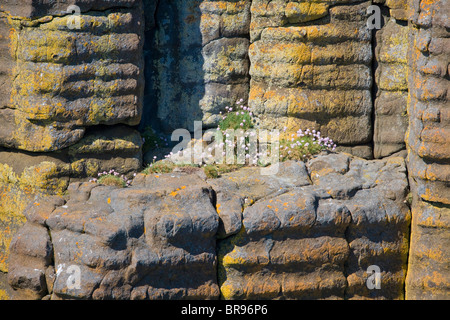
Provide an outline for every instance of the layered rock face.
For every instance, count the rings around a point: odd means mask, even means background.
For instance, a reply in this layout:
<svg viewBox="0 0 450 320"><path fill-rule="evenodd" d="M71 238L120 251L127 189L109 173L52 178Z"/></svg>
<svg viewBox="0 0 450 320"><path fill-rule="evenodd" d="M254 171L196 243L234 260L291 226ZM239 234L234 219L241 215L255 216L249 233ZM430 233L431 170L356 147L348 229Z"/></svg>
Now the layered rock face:
<svg viewBox="0 0 450 320"><path fill-rule="evenodd" d="M125 174L139 170L142 165L142 139L137 131L130 127L141 123L144 82L142 47L144 26L141 1L119 1L76 1L36 3L32 1L10 1L0 4L0 190L2 200L0 206L0 224L1 236L0 271L6 271L6 259L11 236L23 222L22 208L36 195L61 193L66 190L70 179L80 179L96 176L99 171L114 169Z"/></svg>
<svg viewBox="0 0 450 320"><path fill-rule="evenodd" d="M319 130L337 142L340 150L366 158L381 158L405 150L404 136L407 125L406 107L407 89L406 67L407 53L407 1L388 1L382 4L385 24L380 30L370 30L366 23L369 17L367 9L371 2L338 1L310 2L257 0L253 1L193 1L180 2L148 1L146 62L147 61L146 114L157 113L162 129L169 132L177 128L193 128L194 121L202 121L205 127L214 127L220 119L219 113L227 106L232 106L237 99L242 99L252 107L263 128L288 128L288 133L307 128ZM145 114L144 123L154 123L155 119Z"/></svg>
<svg viewBox="0 0 450 320"><path fill-rule="evenodd" d="M69 298L100 299L194 299L290 298L294 299L327 298L402 298L406 267L410 214L404 201L408 187L404 160L400 158L369 162L339 154L318 157L307 164L292 161L281 164L279 172L269 179L261 173L259 168L250 168L227 174L216 180L208 180L200 173L177 173L157 175L138 175L130 188L124 190L91 183L72 183L66 197L48 197L30 204L26 210L27 222L14 238L11 245L10 270L8 277L16 298L65 299ZM379 266L381 290L367 285L371 265ZM75 270L82 281L76 281Z"/></svg>
<svg viewBox="0 0 450 320"><path fill-rule="evenodd" d="M448 298L450 289L449 248L450 183L449 126L449 9L448 0L386 0L368 1L308 0L300 1L278 0L85 0L43 1L21 0L0 3L0 300L4 295L6 271L16 298L44 299L243 299L247 298L294 299L338 298L425 299ZM241 99L252 108L261 128L295 130L311 128L333 139L346 154L322 155L309 162L283 162L277 175L262 175L259 168L245 168L211 181L198 172L194 174L138 175L131 188L122 190L86 182L87 178L112 168L130 177L142 169L142 136L137 130L150 124L168 135L178 128L193 130L194 121L202 121L204 128L217 126L224 108ZM369 30L367 7L373 3L381 8L382 22L379 30ZM405 197L410 190L412 196L411 215ZM407 162L393 156L403 155L408 152ZM370 277L370 270L380 270Z"/></svg>
<svg viewBox="0 0 450 320"><path fill-rule="evenodd" d="M258 0L252 2L251 46L249 54L251 62L251 87L249 104L259 116L263 127L282 129L285 125L289 132L295 132L299 129L309 128L318 130L324 134L329 136L341 146L347 145L353 147L362 146L358 152L360 156L371 157L371 151L368 145L372 138L371 124L372 106L371 88L372 82L372 65L371 32L366 25L366 10L369 3L356 4L333 1L320 2L274 1Z"/></svg>
<svg viewBox="0 0 450 320"><path fill-rule="evenodd" d="M147 57L149 83L145 94L149 102L146 108L156 111L164 129L185 128L192 129L194 121L202 121L206 127L216 126L220 118L218 113L241 98L251 106L260 119L262 128L282 128L287 125L289 133L309 127L331 136L345 150L366 158L373 158L373 153L370 144L373 138L371 89L372 83L372 33L366 26L368 2L362 4L330 2L260 1L202 1L160 2L151 8L155 13L147 38L149 42Z"/></svg>
<svg viewBox="0 0 450 320"><path fill-rule="evenodd" d="M410 125L408 130L407 139L410 182L414 197L412 210L413 216L410 260L408 269L407 298L414 299L448 299L450 284L449 262L450 256L449 252L450 238L449 234L450 222L450 151L449 147L450 137L449 121L450 117L449 100L449 53L450 49L449 16L448 1L416 1L411 4L411 32L409 44L409 80L410 100L408 109Z"/></svg>
<svg viewBox="0 0 450 320"><path fill-rule="evenodd" d="M178 299L182 298L199 299L210 298L219 295L215 275L216 264L214 235L218 227L218 217L212 203L212 189L198 177L192 176L140 176L138 187L125 190L102 186L91 183L77 183L70 186L68 201L60 197L47 198L42 202L33 202L25 212L28 221L11 243L10 282L22 299L39 298L49 294L55 299L73 298L84 299ZM80 287L70 285L72 270L78 270L80 277Z"/></svg>
<svg viewBox="0 0 450 320"><path fill-rule="evenodd" d="M379 162L365 162L342 154L316 158L303 167L287 170L282 173L289 177L270 187L264 197L244 209L242 215L242 226L238 234L229 237L219 242L219 278L222 296L227 299L333 299L338 298L355 299L364 297L394 299L402 298L408 248L410 213L404 201L407 190L404 161L400 158ZM381 289L369 290L367 283L369 266L378 266L381 271ZM240 190L240 196L250 200L256 186L267 184L262 181ZM239 185L243 176L232 177L227 175L214 184L228 186L228 178Z"/></svg>
<svg viewBox="0 0 450 320"><path fill-rule="evenodd" d="M42 18L31 20L26 20L35 16L22 17L15 15L15 10L2 12L2 33L10 36L3 41L9 46L3 45L2 55L6 62L2 75L2 90L6 93L2 97L0 119L3 125L0 134L1 146L35 152L56 151L70 146L79 141L85 133L87 127L103 124L109 125L120 124L139 125L142 108L141 95L143 79L141 8L135 7L125 11L106 11L100 14L66 15L61 17L48 15Z"/></svg>

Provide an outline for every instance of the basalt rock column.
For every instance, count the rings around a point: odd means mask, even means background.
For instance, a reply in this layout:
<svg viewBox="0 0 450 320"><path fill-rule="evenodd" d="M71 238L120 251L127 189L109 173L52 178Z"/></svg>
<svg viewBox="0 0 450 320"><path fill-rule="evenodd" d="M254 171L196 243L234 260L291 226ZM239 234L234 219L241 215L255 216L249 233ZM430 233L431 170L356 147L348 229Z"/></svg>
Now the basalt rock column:
<svg viewBox="0 0 450 320"><path fill-rule="evenodd" d="M375 55L376 65L375 78L376 92L374 98L374 158L380 158L385 157L401 151L406 154L405 135L408 126L407 107L408 87L407 70L408 29L406 18L406 1L387 1L385 5L389 6L389 10L384 18L385 24L380 31L376 30L375 49Z"/></svg>
<svg viewBox="0 0 450 320"><path fill-rule="evenodd" d="M307 128L319 130L325 135L329 136L347 151L368 158L372 156L370 144L372 137L372 99L371 95L372 77L371 65L372 61L371 32L366 25L366 10L370 3L366 2L357 4L352 1L307 1L303 2L282 0L271 1L263 0L254 0L252 5L251 44L249 54L251 65L251 85L249 103L261 120L261 125L266 128L275 128L282 129L286 125L288 133Z"/></svg>
<svg viewBox="0 0 450 320"><path fill-rule="evenodd" d="M0 119L2 126L0 133L0 145L11 148L36 152L56 151L70 146L82 139L87 127L103 124L109 125L122 124L139 125L142 108L143 61L141 53L142 47L141 25L143 21L138 7L123 11L107 11L76 16L66 15L61 17L48 15L42 18L29 20L14 15L14 12L2 11L2 34L9 34L9 55L2 51L2 57L9 56L7 64L10 68L2 72L2 89L7 91L1 102ZM79 27L73 25L71 19L79 18Z"/></svg>
<svg viewBox="0 0 450 320"><path fill-rule="evenodd" d="M448 1L412 1L411 6L411 34L409 44L409 106L408 111L410 123L407 138L410 183L413 194L411 247L406 288L406 299L448 299L450 292L450 274L449 270L450 248L450 145L449 68L450 35L449 31L449 8Z"/></svg>
<svg viewBox="0 0 450 320"><path fill-rule="evenodd" d="M345 154L320 155L309 162L291 161L281 163L276 174L269 176L263 174L258 167L245 168L225 174L217 179L207 179L202 169L159 174L137 175L131 186L124 189L91 183L72 183L65 197L50 197L32 202L25 211L28 220L15 236L11 244L9 283L14 290L14 298L51 299L211 299L296 299L349 298L399 299L403 298L409 234L410 212L405 200L408 186L404 159L400 157L373 161L368 161ZM377 289L367 284L370 266L378 266L381 287ZM79 288L70 285L69 279L74 270L80 270Z"/></svg>
<svg viewBox="0 0 450 320"><path fill-rule="evenodd" d="M7 271L6 265L10 240L17 229L24 221L22 210L36 195L62 193L67 187L71 179L84 179L95 176L100 171L115 169L125 174L138 170L142 165L141 154L142 140L138 132L131 127L140 123L142 111L143 89L143 18L141 0L97 1L39 1L2 1L0 5L0 223L0 271Z"/></svg>

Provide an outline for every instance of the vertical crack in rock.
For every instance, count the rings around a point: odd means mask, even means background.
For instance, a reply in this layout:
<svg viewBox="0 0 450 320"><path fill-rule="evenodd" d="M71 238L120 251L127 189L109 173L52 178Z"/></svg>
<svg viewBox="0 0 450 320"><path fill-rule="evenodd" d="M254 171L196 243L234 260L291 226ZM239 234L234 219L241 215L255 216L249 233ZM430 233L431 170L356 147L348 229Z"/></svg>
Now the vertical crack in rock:
<svg viewBox="0 0 450 320"><path fill-rule="evenodd" d="M344 294L344 298L350 296L349 289L349 283L348 279L349 275L349 258L347 258L344 263L343 268L343 273L345 277L346 281L345 286L343 293ZM344 237L347 243L349 252L350 252L350 238L349 234L350 226L353 222L353 219L351 213L350 216L350 220L349 224L346 227L344 231Z"/></svg>

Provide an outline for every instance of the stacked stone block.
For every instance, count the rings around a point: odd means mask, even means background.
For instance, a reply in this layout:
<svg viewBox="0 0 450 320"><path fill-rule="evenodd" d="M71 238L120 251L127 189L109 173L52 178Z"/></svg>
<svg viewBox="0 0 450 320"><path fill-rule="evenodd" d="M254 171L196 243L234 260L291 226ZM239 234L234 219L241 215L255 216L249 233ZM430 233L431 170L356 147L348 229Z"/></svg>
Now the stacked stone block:
<svg viewBox="0 0 450 320"><path fill-rule="evenodd" d="M27 223L16 235L11 245L9 282L14 289L14 299L114 299L118 300L165 299L213 299L219 296L216 274L215 236L218 226L218 217L212 202L212 189L197 176L167 174L160 176L140 176L134 181L138 186L125 190L103 186L93 183L75 183L70 186L68 198L48 197L30 204L26 211ZM80 276L76 280L75 272Z"/></svg>

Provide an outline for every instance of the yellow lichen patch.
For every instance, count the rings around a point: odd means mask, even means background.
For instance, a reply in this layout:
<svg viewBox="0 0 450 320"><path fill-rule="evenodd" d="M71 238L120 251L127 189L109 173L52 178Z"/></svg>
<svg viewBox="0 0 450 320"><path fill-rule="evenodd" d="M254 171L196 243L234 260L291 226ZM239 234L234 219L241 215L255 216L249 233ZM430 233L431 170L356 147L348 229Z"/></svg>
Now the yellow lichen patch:
<svg viewBox="0 0 450 320"><path fill-rule="evenodd" d="M18 183L23 186L27 186L34 191L38 190L43 191L50 194L61 194L67 189L68 183L68 179L61 179L61 174L63 174L67 168L63 168L59 166L52 162L42 162L38 165L34 166L25 168L22 174L18 179Z"/></svg>
<svg viewBox="0 0 450 320"><path fill-rule="evenodd" d="M232 253L236 253L235 250L237 249L234 249L233 252L230 253L223 257L222 261L221 262L224 267L230 266L237 265L245 264L247 262L244 258L240 257Z"/></svg>
<svg viewBox="0 0 450 320"><path fill-rule="evenodd" d="M250 54L257 55L259 61L278 62L301 64L307 64L311 62L311 48L307 45L303 43L286 43L281 42L271 43L262 42L258 42L250 47Z"/></svg>
<svg viewBox="0 0 450 320"><path fill-rule="evenodd" d="M225 300L229 300L232 299L235 295L237 291L233 286L233 285L229 283L225 283L227 284L223 284L220 288L220 291L222 296Z"/></svg>
<svg viewBox="0 0 450 320"><path fill-rule="evenodd" d="M243 63L241 57L243 58L247 52L248 45L244 42L240 42L238 43L232 43L223 46L220 50L216 52L208 58L212 67L207 69L205 76L205 80L217 82L224 81L220 79L227 79L234 76L246 75L247 69Z"/></svg>
<svg viewBox="0 0 450 320"><path fill-rule="evenodd" d="M285 14L288 19L290 23L294 23L305 22L318 19L327 15L328 13L328 4L324 3L319 3L310 1L312 2L299 2L301 3L293 2L288 2L285 9Z"/></svg>
<svg viewBox="0 0 450 320"><path fill-rule="evenodd" d="M6 164L4 164L0 163L0 183L13 183L13 184L18 182L18 179L12 168Z"/></svg>
<svg viewBox="0 0 450 320"><path fill-rule="evenodd" d="M448 278L446 274L442 272L435 271L430 274L431 275L424 276L421 280L422 286L423 284L423 289L429 290L433 291L439 288L448 288L450 285Z"/></svg>
<svg viewBox="0 0 450 320"><path fill-rule="evenodd" d="M9 254L9 247L11 240L17 229L25 223L26 219L23 213L26 207L33 199L36 195L55 194L61 194L67 189L68 179L60 179L61 169L54 162L43 162L38 165L25 168L23 172L19 175L14 173L12 168L5 164L0 164L0 263L0 271L7 272L7 258ZM34 206L39 206L39 202L34 202Z"/></svg>
<svg viewBox="0 0 450 320"><path fill-rule="evenodd" d="M88 123L92 125L97 124L104 123L113 118L114 116L114 110L113 108L114 104L111 98L107 99L101 100L92 100L89 107L89 111L87 117Z"/></svg>
<svg viewBox="0 0 450 320"><path fill-rule="evenodd" d="M40 126L38 130L27 118L27 114L20 112L16 112L14 120L16 129L15 131L11 133L13 140L17 142L17 149L36 151L49 151L55 149L56 141L54 137L54 133L55 129L52 125Z"/></svg>
<svg viewBox="0 0 450 320"><path fill-rule="evenodd" d="M9 300L9 297L5 290L0 289L0 301L5 300Z"/></svg>
<svg viewBox="0 0 450 320"><path fill-rule="evenodd" d="M19 36L18 35L18 30L17 32L16 28L11 28L9 33L10 45L10 53L12 57L16 58L18 43Z"/></svg>
<svg viewBox="0 0 450 320"><path fill-rule="evenodd" d="M17 229L25 223L26 219L22 213L30 200L32 198L22 190L10 184L5 184L0 182L0 272L8 272L7 260L9 253L10 242Z"/></svg>

